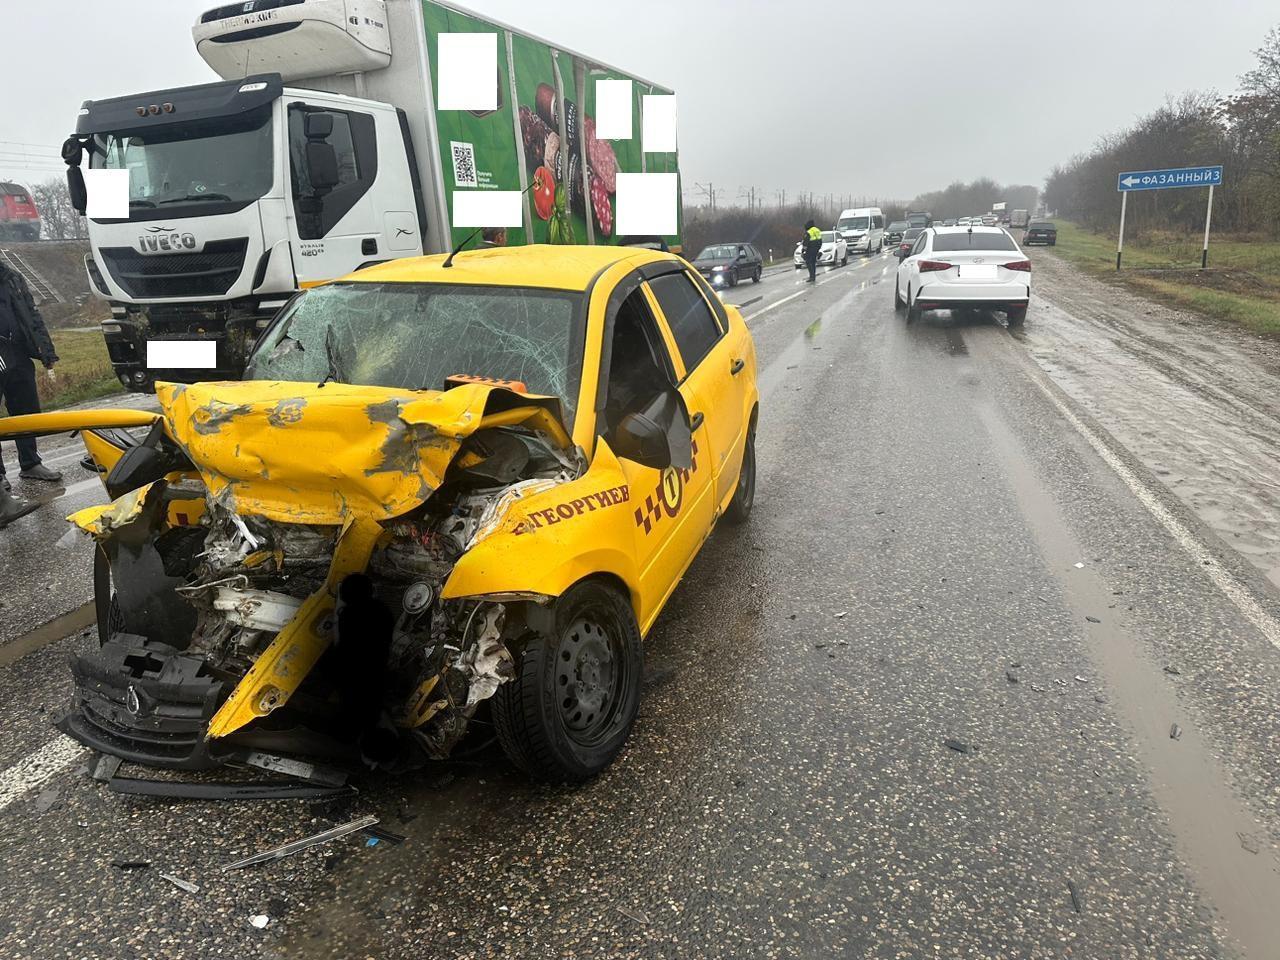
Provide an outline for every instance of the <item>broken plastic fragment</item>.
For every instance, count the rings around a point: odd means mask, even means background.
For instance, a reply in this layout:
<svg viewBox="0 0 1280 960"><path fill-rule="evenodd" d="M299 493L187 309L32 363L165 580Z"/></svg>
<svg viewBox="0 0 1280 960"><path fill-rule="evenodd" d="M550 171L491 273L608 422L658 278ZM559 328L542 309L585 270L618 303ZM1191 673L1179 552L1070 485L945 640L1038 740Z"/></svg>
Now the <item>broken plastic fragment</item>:
<svg viewBox="0 0 1280 960"><path fill-rule="evenodd" d="M284 844L223 866L224 871L262 863L266 863L285 858L304 849L319 845L376 824L379 819L375 816L369 815L302 839Z"/></svg>
<svg viewBox="0 0 1280 960"><path fill-rule="evenodd" d="M167 873L161 872L159 876L188 893L195 894L199 892L199 886L195 884Z"/></svg>
<svg viewBox="0 0 1280 960"><path fill-rule="evenodd" d="M270 917L266 915L254 915L250 917L250 924L255 928L260 930L266 928L270 921Z"/></svg>

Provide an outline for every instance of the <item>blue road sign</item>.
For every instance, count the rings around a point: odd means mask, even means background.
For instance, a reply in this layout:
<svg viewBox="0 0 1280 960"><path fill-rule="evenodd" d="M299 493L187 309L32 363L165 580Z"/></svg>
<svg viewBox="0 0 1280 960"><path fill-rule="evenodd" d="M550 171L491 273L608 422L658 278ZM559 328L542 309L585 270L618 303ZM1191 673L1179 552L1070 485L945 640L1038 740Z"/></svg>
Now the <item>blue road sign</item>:
<svg viewBox="0 0 1280 960"><path fill-rule="evenodd" d="M1222 181L1222 165L1126 172L1119 173L1117 188L1119 192L1212 186L1220 185Z"/></svg>

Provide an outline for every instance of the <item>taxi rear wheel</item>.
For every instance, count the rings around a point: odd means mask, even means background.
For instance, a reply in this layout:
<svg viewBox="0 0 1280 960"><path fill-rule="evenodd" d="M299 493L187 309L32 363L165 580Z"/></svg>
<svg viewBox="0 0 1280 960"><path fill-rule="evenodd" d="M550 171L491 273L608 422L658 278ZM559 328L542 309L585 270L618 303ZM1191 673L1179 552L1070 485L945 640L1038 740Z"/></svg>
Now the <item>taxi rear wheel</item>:
<svg viewBox="0 0 1280 960"><path fill-rule="evenodd" d="M743 461L740 470L738 485L724 516L731 524L738 525L744 524L749 518L753 505L756 482L755 429L753 424L748 434L744 447Z"/></svg>
<svg viewBox="0 0 1280 960"><path fill-rule="evenodd" d="M553 602L548 630L529 633L514 679L501 685L491 701L498 740L511 762L535 779L560 782L585 780L599 773L612 761L627 739L638 711L643 669L641 638L629 601L621 591L603 582L587 580L574 586Z"/></svg>

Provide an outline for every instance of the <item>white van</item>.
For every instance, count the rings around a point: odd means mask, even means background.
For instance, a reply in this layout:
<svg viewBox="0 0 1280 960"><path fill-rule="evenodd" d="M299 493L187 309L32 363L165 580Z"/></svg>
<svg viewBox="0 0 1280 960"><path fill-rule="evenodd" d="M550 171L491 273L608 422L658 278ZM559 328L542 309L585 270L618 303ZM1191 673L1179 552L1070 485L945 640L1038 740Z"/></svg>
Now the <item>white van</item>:
<svg viewBox="0 0 1280 960"><path fill-rule="evenodd" d="M845 239L849 253L878 253L882 250L884 242L884 218L880 207L847 209L842 211L836 225L836 229Z"/></svg>

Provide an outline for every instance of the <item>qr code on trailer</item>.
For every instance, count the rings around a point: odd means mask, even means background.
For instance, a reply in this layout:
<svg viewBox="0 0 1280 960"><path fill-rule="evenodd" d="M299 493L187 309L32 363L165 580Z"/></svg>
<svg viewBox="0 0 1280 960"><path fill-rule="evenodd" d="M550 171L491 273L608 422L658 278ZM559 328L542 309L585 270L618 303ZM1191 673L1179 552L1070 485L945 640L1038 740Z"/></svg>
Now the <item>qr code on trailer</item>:
<svg viewBox="0 0 1280 960"><path fill-rule="evenodd" d="M475 165L474 146L470 143L451 141L453 170L456 187L478 187Z"/></svg>

